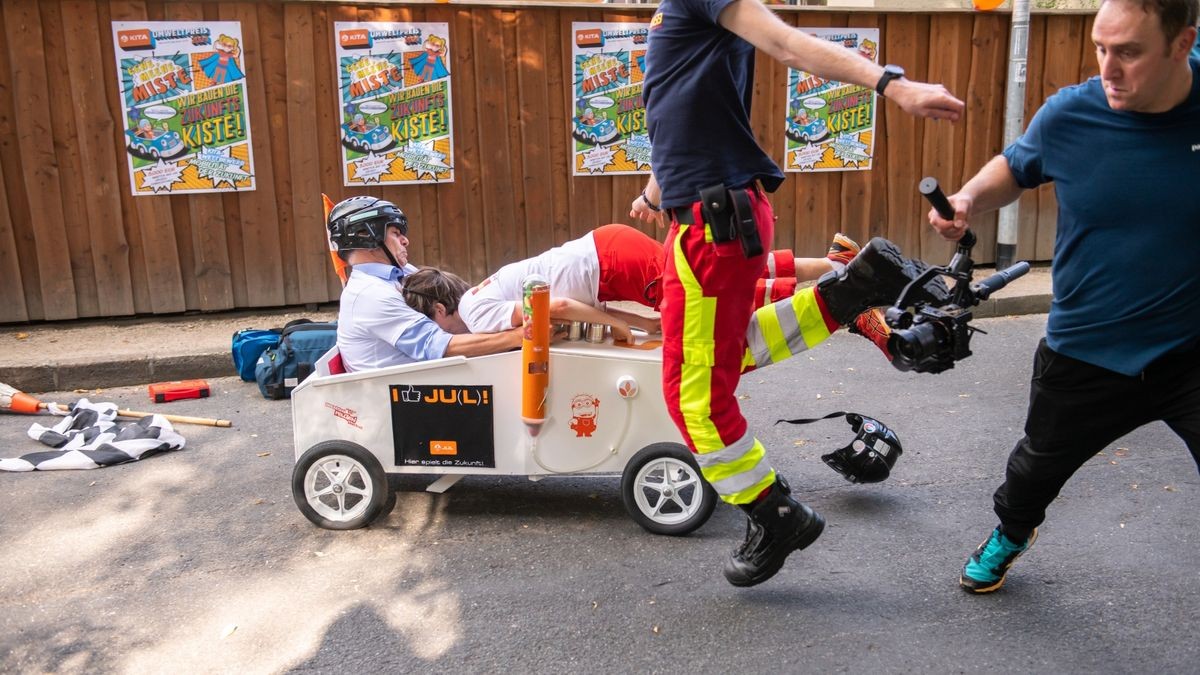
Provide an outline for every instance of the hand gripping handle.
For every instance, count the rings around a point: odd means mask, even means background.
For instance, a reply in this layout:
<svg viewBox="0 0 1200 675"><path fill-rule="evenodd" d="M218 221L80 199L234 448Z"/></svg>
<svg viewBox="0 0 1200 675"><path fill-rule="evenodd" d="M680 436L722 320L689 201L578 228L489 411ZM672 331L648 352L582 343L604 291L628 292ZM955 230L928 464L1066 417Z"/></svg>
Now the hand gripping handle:
<svg viewBox="0 0 1200 675"><path fill-rule="evenodd" d="M940 188L937 180L932 177L925 177L919 184L919 191L924 196L943 219L952 221L955 217L955 211ZM961 248L972 248L976 240L972 231L968 229L958 243Z"/></svg>

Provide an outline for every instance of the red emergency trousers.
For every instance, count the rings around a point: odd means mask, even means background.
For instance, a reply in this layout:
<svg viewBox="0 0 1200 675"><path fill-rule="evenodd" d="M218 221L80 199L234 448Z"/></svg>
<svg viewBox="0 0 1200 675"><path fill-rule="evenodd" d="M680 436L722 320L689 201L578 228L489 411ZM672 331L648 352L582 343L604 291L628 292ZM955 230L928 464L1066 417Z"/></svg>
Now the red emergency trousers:
<svg viewBox="0 0 1200 675"><path fill-rule="evenodd" d="M714 245L697 202L691 206L676 210L666 239L661 313L663 336L663 390L668 411L695 456L703 474L724 501L735 504L751 503L775 481L775 473L765 458L765 448L749 431L735 394L747 351L747 329L756 306L756 288L764 271L767 255L745 258L739 240ZM826 338L838 325L829 320L818 296L809 289L805 289L778 306L793 323L782 337L769 340L777 350L786 349L789 339L812 345ZM748 189L748 194L762 242L773 242L774 215L768 200L755 189Z"/></svg>
<svg viewBox="0 0 1200 675"><path fill-rule="evenodd" d="M592 233L599 263L600 275L598 289L598 300L602 302L615 301L635 301L654 309L659 299L658 280L662 272L663 246L653 238L634 228L623 224L608 224L595 229Z"/></svg>

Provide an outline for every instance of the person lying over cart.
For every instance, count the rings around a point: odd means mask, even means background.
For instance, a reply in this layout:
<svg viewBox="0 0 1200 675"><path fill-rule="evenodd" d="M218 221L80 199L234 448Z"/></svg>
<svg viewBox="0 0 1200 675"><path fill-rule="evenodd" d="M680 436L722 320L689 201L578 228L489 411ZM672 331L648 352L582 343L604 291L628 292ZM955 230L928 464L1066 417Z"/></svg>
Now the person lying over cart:
<svg viewBox="0 0 1200 675"><path fill-rule="evenodd" d="M424 268L404 280L406 302L449 332L493 333L522 325L522 290L525 277L536 274L550 281L552 322L576 321L610 326L615 342L632 341L631 327L653 334L660 332L660 320L602 304L619 301L636 302L650 309L658 309L663 245L640 231L624 224L608 224L534 257L506 265L478 285L464 290L461 278L434 268ZM773 250L755 295L758 307L792 296L798 283L817 279L821 274L842 269L858 251L860 246L844 235L836 234L826 258L795 258L790 250ZM857 322L858 331L871 338L886 355L887 328L881 316L872 317L870 312Z"/></svg>
<svg viewBox="0 0 1200 675"><path fill-rule="evenodd" d="M352 372L458 355L473 356L497 353L520 347L522 338L520 330L507 330L490 334L450 334L429 318L408 306L400 292L401 281L417 269L408 263L408 221L403 212L390 201L367 196L359 196L344 200L333 207L327 221L331 245L336 247L338 255L353 268L341 295L337 343L345 368Z"/></svg>

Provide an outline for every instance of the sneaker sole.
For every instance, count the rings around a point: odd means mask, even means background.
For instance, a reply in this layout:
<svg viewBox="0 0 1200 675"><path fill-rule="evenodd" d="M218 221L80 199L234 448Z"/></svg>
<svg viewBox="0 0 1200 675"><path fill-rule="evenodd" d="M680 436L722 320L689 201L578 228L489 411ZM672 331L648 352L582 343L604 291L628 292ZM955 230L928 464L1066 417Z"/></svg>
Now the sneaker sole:
<svg viewBox="0 0 1200 675"><path fill-rule="evenodd" d="M912 270L911 274L902 271L900 276L908 282L914 280L927 269L922 260L906 258L894 243L882 238L875 238L867 243L879 256L887 260L900 270ZM936 276L922 287L933 301L943 302L950 298L950 291L944 280ZM860 251L859 256L864 252Z"/></svg>
<svg viewBox="0 0 1200 675"><path fill-rule="evenodd" d="M1036 541L1037 537L1037 529L1035 528L1031 534L1030 540L1026 546L1025 550L1020 552L1011 560L998 581L985 586L976 581L965 576L965 574L960 574L960 586L967 592L973 594L984 594L993 592L1000 589L1003 585L1006 579L1009 568L1026 552L1031 548ZM986 545L988 540L984 540L981 546Z"/></svg>
<svg viewBox="0 0 1200 675"><path fill-rule="evenodd" d="M789 553L805 549L820 537L825 527L825 520L820 514L814 511L814 521L798 539L794 548ZM781 570L786 560L786 556L777 565L765 569L757 576L739 580L730 579L726 574L726 580L732 585L738 587L750 587L767 581Z"/></svg>

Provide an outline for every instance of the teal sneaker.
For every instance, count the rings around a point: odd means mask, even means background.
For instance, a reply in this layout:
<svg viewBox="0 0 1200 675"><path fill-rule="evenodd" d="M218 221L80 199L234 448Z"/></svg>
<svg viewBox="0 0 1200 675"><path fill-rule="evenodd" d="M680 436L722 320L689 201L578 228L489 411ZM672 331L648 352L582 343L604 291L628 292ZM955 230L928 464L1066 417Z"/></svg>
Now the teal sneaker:
<svg viewBox="0 0 1200 675"><path fill-rule="evenodd" d="M1037 528L1033 530L1027 541L1022 544L1012 543L997 527L969 558L964 566L960 579L960 585L968 592L976 594L989 593L997 590L1003 585L1009 568L1037 539Z"/></svg>

